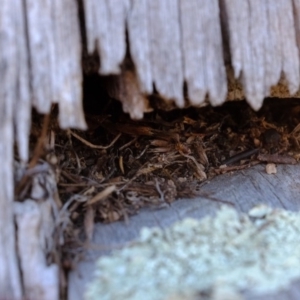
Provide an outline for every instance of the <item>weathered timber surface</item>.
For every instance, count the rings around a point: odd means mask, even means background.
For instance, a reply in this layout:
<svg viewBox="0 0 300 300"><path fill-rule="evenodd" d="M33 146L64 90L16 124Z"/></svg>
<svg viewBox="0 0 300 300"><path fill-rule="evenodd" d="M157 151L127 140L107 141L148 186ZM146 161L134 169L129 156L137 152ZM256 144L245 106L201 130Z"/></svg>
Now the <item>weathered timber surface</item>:
<svg viewBox="0 0 300 300"><path fill-rule="evenodd" d="M294 94L298 91L300 78L299 67L299 23L300 9L299 0L262 1L256 0L240 1L236 0L206 1L199 0L171 1L167 0L119 1L117 6L113 0L104 0L100 2L93 0L83 0L84 4L88 42L88 50L91 54L97 47L101 61L100 74L117 74L126 53L125 32L127 28L130 54L134 63L142 92L151 93L153 89L152 83L164 99L173 99L178 107L182 107L186 104L183 95L183 80L187 85L187 94L192 105L199 105L208 99L212 105L218 105L227 99L234 99L232 88L236 79L240 79L244 90L237 98L245 97L254 109L260 109L264 98L270 95L278 97L282 92ZM225 65L232 65L234 76L228 76L230 92L228 96ZM271 87L277 84L281 78L284 74L286 89L271 90Z"/></svg>
<svg viewBox="0 0 300 300"><path fill-rule="evenodd" d="M59 121L62 128L73 127L82 129L86 128L82 107L82 90L81 85L82 81L81 62L81 44L77 4L75 0L59 1L60 0L38 2L31 0L27 0L25 7L25 11L27 22L27 27L28 37L27 41L29 57L27 59L30 63L30 79L31 91L29 108L31 108L31 104L36 107L39 112L44 113L49 113L52 103L59 103L60 111Z"/></svg>
<svg viewBox="0 0 300 300"><path fill-rule="evenodd" d="M299 52L296 39L293 12L293 1L262 1L253 0L247 1L233 1L223 0L225 3L229 33L230 48L232 64L236 79L242 74L242 81L246 98L251 106L257 110L261 107L264 97L269 96L271 86L277 84L280 78L281 71L283 72L288 83L289 92L292 94L296 93L299 88Z"/></svg>
<svg viewBox="0 0 300 300"><path fill-rule="evenodd" d="M13 177L13 144L14 140L13 129L13 111L16 104L15 100L17 96L18 66L17 64L19 51L18 46L16 30L16 19L21 18L20 11L20 7L16 1L5 0L1 2L0 13L0 47L1 51L0 58L0 73L2 86L0 90L0 155L1 159L0 178L1 178L0 185L0 285L1 297L4 299L20 299L22 295L21 280L18 266L16 245L15 238L15 228L13 218L13 202L14 198Z"/></svg>
<svg viewBox="0 0 300 300"><path fill-rule="evenodd" d="M241 212L246 212L256 204L263 203L275 207L295 211L300 209L300 165L288 166L279 166L277 175L266 175L264 164L253 168L230 175L229 174L221 175L202 187L200 196L195 199L185 199L174 202L168 208L159 210L151 209L144 209L137 215L131 218L127 224L124 222L118 222L110 224L96 224L93 241L94 249L87 252L85 258L69 276L69 282L68 299L76 300L83 299L83 294L86 283L90 281L92 277L96 259L101 255L107 255L110 251L131 241L138 237L141 227L152 227L156 226L164 228L183 218L190 217L199 219L205 216L214 214L222 203L215 200L232 202L237 210ZM246 294L247 299L283 299L294 300L299 299L300 289L300 281L291 285L288 291L281 291L275 295L265 295L261 297L251 295L251 291Z"/></svg>
<svg viewBox="0 0 300 300"><path fill-rule="evenodd" d="M120 71L120 66L125 56L126 49L125 28L126 13L128 12L129 0L106 0L102 1L84 0L85 8L85 16L87 32L88 48L89 52L93 52L96 45L100 55L101 62L100 73L103 74L118 74Z"/></svg>
<svg viewBox="0 0 300 300"><path fill-rule="evenodd" d="M216 105L220 104L225 100L227 92L227 87L225 67L223 58L220 22L216 22L219 18L220 13L219 8L218 1L201 1L193 0L189 1L181 0L180 3L182 42L182 47L184 67L184 76L188 86L188 94L190 102L195 105L202 104L208 92L211 104Z"/></svg>
<svg viewBox="0 0 300 300"><path fill-rule="evenodd" d="M53 243L51 243L54 225L52 214L51 200L38 203L32 199L28 199L23 202L15 202L16 223L18 228L17 237L20 263L23 274L27 274L23 278L23 282L24 292L26 299L39 300L59 300L59 266L54 264L48 265L46 255L49 245L51 247Z"/></svg>

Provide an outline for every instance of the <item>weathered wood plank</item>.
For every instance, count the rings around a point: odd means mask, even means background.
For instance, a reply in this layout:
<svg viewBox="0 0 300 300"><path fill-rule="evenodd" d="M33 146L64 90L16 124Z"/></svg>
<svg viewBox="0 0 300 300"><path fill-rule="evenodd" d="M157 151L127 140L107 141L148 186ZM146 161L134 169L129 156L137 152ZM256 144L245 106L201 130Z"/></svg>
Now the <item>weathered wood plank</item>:
<svg viewBox="0 0 300 300"><path fill-rule="evenodd" d="M218 1L204 1L190 0L188 1L180 0L180 15L182 38L182 47L184 62L184 71L185 79L188 85L188 93L190 102L195 105L201 104L205 99L206 94L208 91L210 102L214 105L218 105L225 101L227 90L226 74L223 57L222 40L220 24L219 9Z"/></svg>
<svg viewBox="0 0 300 300"><path fill-rule="evenodd" d="M206 185L202 187L201 194L195 199L185 199L174 202L169 208L158 210L144 209L137 215L131 218L127 224L123 222L118 222L111 224L96 224L93 241L93 250L88 251L83 262L79 263L78 268L70 273L69 280L69 293L68 298L74 300L82 299L85 285L91 280L95 264L95 259L100 255L108 254L113 250L135 239L139 235L139 231L143 226L152 227L156 226L164 228L183 218L190 217L198 219L215 213L222 203L215 200L232 202L237 210L241 212L246 212L256 204L264 203L273 207L283 208L294 211L299 211L300 207L300 168L298 165L292 166L279 166L277 175L267 175L263 165L259 165L254 168L236 173L233 175L228 174L219 176ZM299 283L291 286L291 291L282 291L278 295L283 298L278 298L277 295L264 295L261 299L297 299L300 292ZM249 292L246 296L247 299L258 299L258 295L253 295Z"/></svg>
<svg viewBox="0 0 300 300"><path fill-rule="evenodd" d="M52 215L50 200L46 201L43 198L41 203L28 199L21 203L16 201L15 205L16 221L18 229L17 237L20 262L21 268L24 275L23 280L25 298L33 300L59 300L59 269L57 265L53 264L48 266L46 256L47 252L45 248L46 243L49 242L49 237L53 238L53 228L54 221ZM50 218L52 222L49 222Z"/></svg>
<svg viewBox="0 0 300 300"><path fill-rule="evenodd" d="M206 46L207 48L206 65L208 84L208 90L210 103L213 105L219 105L223 103L225 99L227 92L227 88L226 73L224 64L222 39L221 35L220 20L219 1L203 1L203 7L205 3L205 9L202 10L206 13L207 22L204 25L203 29L206 33Z"/></svg>
<svg viewBox="0 0 300 300"><path fill-rule="evenodd" d="M118 74L120 71L120 66L125 56L126 51L125 26L126 15L129 8L129 0L124 0L120 1L116 0L94 1L86 0L84 2L86 21L87 19L87 25L88 49L90 53L94 50L95 38L101 61L99 73L104 75L113 74Z"/></svg>
<svg viewBox="0 0 300 300"><path fill-rule="evenodd" d="M280 38L280 25L279 23L280 13L278 9L278 3L271 0L267 0L266 4L267 6L267 22L268 22L267 26L268 37L266 37L264 49L265 53L265 63L266 85L265 89L271 86L276 85L280 79L281 72L282 68L281 47Z"/></svg>
<svg viewBox="0 0 300 300"><path fill-rule="evenodd" d="M0 244L0 285L1 297L4 299L20 299L22 296L22 290L16 250L15 235L15 230L13 216L14 189L13 184L13 145L14 141L13 130L13 113L17 89L18 67L17 38L15 28L15 18L20 16L15 16L15 6L19 6L18 1L5 0L1 2L0 11L0 77L1 81L0 98L0 156L2 160L0 171Z"/></svg>
<svg viewBox="0 0 300 300"><path fill-rule="evenodd" d="M242 81L246 98L249 103L255 110L261 107L264 97L270 95L270 89L272 85L277 84L282 70L285 75L290 93L293 94L297 92L299 88L299 55L296 43L295 29L292 4L291 0L287 1L280 0L275 3L272 1L262 2L257 0L239 1L232 1L224 0L226 10L228 17L229 35L232 64L236 78L242 74Z"/></svg>
<svg viewBox="0 0 300 300"><path fill-rule="evenodd" d="M52 20L51 15L53 4L51 0L41 1L29 0L25 1L28 27L28 37L30 60L30 80L32 88L33 105L34 105L40 113L48 113L50 109L51 105L53 89L51 77L53 71L51 61L51 54L49 45L53 44Z"/></svg>
<svg viewBox="0 0 300 300"><path fill-rule="evenodd" d="M152 75L156 88L161 95L167 99L174 99L177 106L182 108L184 105L183 90L183 67L180 31L179 6L178 1L168 0L161 1L159 0L148 0L148 10L150 38Z"/></svg>
<svg viewBox="0 0 300 300"><path fill-rule="evenodd" d="M268 41L266 3L258 0L248 0L249 6L249 10L250 34L248 43L250 52L252 57L252 62L255 62L257 68L251 68L253 75L253 82L247 82L247 86L249 86L249 99L255 103L253 107L256 109L260 108L263 102L264 97L269 93L270 85L267 84L265 76L265 53L269 49L264 45Z"/></svg>
<svg viewBox="0 0 300 300"><path fill-rule="evenodd" d="M59 106L60 110L59 115L59 121L61 128L65 129L71 127L73 128L86 129L86 125L82 105L82 82L81 57L81 45L80 32L78 20L78 10L76 1L72 0L67 0L63 1L57 0L54 3L54 7L53 30L55 51L53 67L56 71L53 79L54 89L54 100L59 102Z"/></svg>
<svg viewBox="0 0 300 300"><path fill-rule="evenodd" d="M180 0L180 6L181 20L183 53L184 65L184 76L188 86L188 93L191 104L197 105L201 104L205 99L207 91L206 61L206 50L205 37L206 33L203 29L204 22L203 18L207 15L202 9L201 5L198 0L188 1Z"/></svg>
<svg viewBox="0 0 300 300"><path fill-rule="evenodd" d="M29 150L29 146L28 139L31 123L31 98L29 78L30 73L28 60L29 56L27 44L26 33L25 13L24 6L22 1L15 1L14 11L15 33L17 37L17 41L18 45L17 50L17 66L18 70L17 89L17 94L14 107L14 114L15 136L18 146L19 155L22 161L28 161Z"/></svg>
<svg viewBox="0 0 300 300"><path fill-rule="evenodd" d="M140 88L142 92L151 94L153 90L152 77L151 66L150 61L151 61L149 29L148 11L147 6L147 0L133 0L127 17L128 34L130 51L132 59L135 65L136 69L137 76L139 80Z"/></svg>
<svg viewBox="0 0 300 300"><path fill-rule="evenodd" d="M297 45L294 18L293 9L293 5L292 0L279 0L278 2L280 14L280 31L282 52L283 66L283 71L287 80L289 91L292 94L296 93L299 88L300 76L299 55L299 51Z"/></svg>

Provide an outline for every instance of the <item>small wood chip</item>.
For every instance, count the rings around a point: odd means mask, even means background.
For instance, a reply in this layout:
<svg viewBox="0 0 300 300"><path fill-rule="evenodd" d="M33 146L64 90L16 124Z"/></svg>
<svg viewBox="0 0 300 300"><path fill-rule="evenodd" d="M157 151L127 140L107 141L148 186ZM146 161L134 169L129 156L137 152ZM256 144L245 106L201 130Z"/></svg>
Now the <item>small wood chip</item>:
<svg viewBox="0 0 300 300"><path fill-rule="evenodd" d="M86 202L86 205L91 205L103 200L104 199L106 198L112 193L116 190L116 186L114 185L110 186L109 186L102 191L100 192L92 198Z"/></svg>
<svg viewBox="0 0 300 300"><path fill-rule="evenodd" d="M277 169L275 164L274 163L270 163L266 165L266 173L270 175L271 174L275 174L277 173Z"/></svg>

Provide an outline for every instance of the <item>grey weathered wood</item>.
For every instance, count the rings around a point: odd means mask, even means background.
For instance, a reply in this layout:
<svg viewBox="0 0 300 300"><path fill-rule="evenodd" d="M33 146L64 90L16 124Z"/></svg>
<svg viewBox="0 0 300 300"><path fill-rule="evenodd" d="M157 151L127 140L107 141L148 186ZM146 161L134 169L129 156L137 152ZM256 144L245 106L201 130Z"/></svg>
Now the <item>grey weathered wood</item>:
<svg viewBox="0 0 300 300"><path fill-rule="evenodd" d="M54 0L54 14L53 27L55 54L55 61L53 65L56 71L53 78L55 101L58 101L60 110L59 117L59 123L61 127L65 129L70 127L82 129L86 129L86 125L82 105L82 85L81 56L81 46L80 31L78 21L78 13L76 1L72 0L64 0L66 1Z"/></svg>
<svg viewBox="0 0 300 300"><path fill-rule="evenodd" d="M280 78L282 66L280 35L280 26L279 22L280 14L279 10L278 3L271 0L267 0L266 4L267 6L267 29L268 37L266 37L264 50L265 52L265 63L266 85L266 89L270 86L276 85Z"/></svg>
<svg viewBox="0 0 300 300"><path fill-rule="evenodd" d="M13 145L14 141L13 130L13 113L15 101L17 95L16 90L17 75L18 67L17 38L15 30L15 22L14 18L19 16L14 16L14 10L15 6L19 6L18 0L5 0L1 2L0 11L0 76L1 80L0 99L0 156L2 161L0 171L0 243L0 285L1 297L4 299L20 299L22 295L22 291L16 251L15 234L15 230L13 216L13 202L14 198L13 175Z"/></svg>
<svg viewBox="0 0 300 300"><path fill-rule="evenodd" d="M94 50L95 38L101 61L100 66L100 73L104 75L111 74L118 74L120 71L120 66L125 56L126 51L125 30L125 21L129 6L129 0L124 0L120 1L116 0L93 1L89 0L84 1L88 32L87 30L88 44L88 48L91 53Z"/></svg>
<svg viewBox="0 0 300 300"><path fill-rule="evenodd" d="M296 33L296 37L298 49L299 49L300 45L300 33L299 35L300 29L300 1L298 0L293 0L293 4L295 8L294 11L294 16L295 24L294 22ZM270 1L272 0L268 0Z"/></svg>
<svg viewBox="0 0 300 300"><path fill-rule="evenodd" d="M14 11L15 33L17 37L17 44L18 42L17 51L17 69L18 67L17 95L15 100L14 111L14 119L16 139L18 146L18 150L21 160L26 161L28 160L29 150L29 146L28 139L31 123L31 95L29 85L29 66L28 57L29 57L26 37L25 14L23 3L22 1L15 1Z"/></svg>
<svg viewBox="0 0 300 300"><path fill-rule="evenodd" d="M184 76L188 86L188 93L191 104L197 105L201 104L205 99L207 91L207 83L208 79L206 75L206 53L207 49L205 39L206 31L203 30L205 19L207 12L203 10L200 2L196 0L184 1L186 0L180 0L180 6L181 20L183 53L184 67Z"/></svg>
<svg viewBox="0 0 300 300"><path fill-rule="evenodd" d="M43 201L39 203L33 200L28 199L23 202L15 202L16 223L18 228L17 237L20 263L23 274L24 295L26 299L37 300L59 300L59 267L54 264L48 265L46 255L47 254L46 247L50 237L52 240L53 236L54 221L52 213L50 201Z"/></svg>
<svg viewBox="0 0 300 300"><path fill-rule="evenodd" d="M140 86L141 91L145 93L152 93L153 90L151 66L150 61L151 61L149 29L149 25L147 0L133 0L127 17L128 34L130 47L130 52L134 63L136 67L137 76L139 80Z"/></svg>
<svg viewBox="0 0 300 300"><path fill-rule="evenodd" d="M184 105L183 92L183 68L182 53L180 33L180 25L179 6L178 1L168 0L148 0L148 10L150 39L152 75L156 88L160 94L168 99L174 99L177 106L182 108Z"/></svg>
<svg viewBox="0 0 300 300"><path fill-rule="evenodd" d="M240 1L234 1L224 0L228 17L230 48L233 67L236 79L242 73L242 80L246 98L250 105L255 109L260 109L264 98L270 94L270 89L272 85L277 84L280 77L281 71L283 71L287 80L290 93L293 94L299 89L299 55L296 43L295 26L294 21L292 1L260 1L256 0Z"/></svg>
<svg viewBox="0 0 300 300"><path fill-rule="evenodd" d="M26 0L26 8L28 28L28 40L30 59L30 81L32 88L32 102L39 112L44 113L48 113L52 103L58 102L60 109L59 122L62 128L74 127L82 129L86 128L83 114L82 103L82 82L81 59L81 45L77 4L75 0L61 1L53 1L49 0L36 2L31 0Z"/></svg>
<svg viewBox="0 0 300 300"><path fill-rule="evenodd" d="M40 113L48 113L50 109L52 97L53 88L51 79L51 75L53 71L51 61L51 54L49 45L53 44L52 20L51 15L53 2L49 0L44 1L26 0L26 10L28 26L28 33L30 61L30 67L31 75L30 80L32 88L33 105L34 105Z"/></svg>
<svg viewBox="0 0 300 300"><path fill-rule="evenodd" d="M225 4L227 12L230 32L229 41L230 39L230 48L232 55L232 63L236 77L242 74L243 85L247 101L249 102L251 106L257 109L261 104L263 99L263 95L256 95L254 89L253 85L255 81L255 68L259 67L253 60L254 58L252 53L251 40L251 29L250 6L249 1L240 1L236 0L232 1L225 0Z"/></svg>
<svg viewBox="0 0 300 300"><path fill-rule="evenodd" d="M253 102L252 106L256 109L260 108L266 95L266 91L270 90L270 85L267 85L265 81L265 54L268 50L268 45L266 48L264 44L268 42L267 21L267 7L265 1L254 0L250 0L248 9L249 9L249 20L250 26L249 31L250 31L248 44L249 46L249 51L251 54L252 61L257 67L255 68L251 65L252 75L252 81L247 81L247 86L249 86L249 100L252 100Z"/></svg>
<svg viewBox="0 0 300 300"><path fill-rule="evenodd" d="M188 87L188 93L190 102L195 105L201 104L205 99L206 93L209 93L209 100L214 105L218 105L225 101L227 90L227 86L226 75L223 57L222 40L219 13L219 5L218 1L206 1L188 0L190 1L180 0L180 21L182 36L182 47L184 62L184 74Z"/></svg>
<svg viewBox="0 0 300 300"><path fill-rule="evenodd" d="M167 208L159 210L151 209L144 209L137 215L130 218L128 224L124 222L118 222L110 224L96 224L93 241L92 249L86 252L86 256L76 269L71 272L69 278L68 299L77 300L81 299L84 292L85 285L92 279L95 266L95 260L101 255L107 255L113 250L121 246L126 246L127 243L137 238L142 227L152 227L156 226L164 228L183 218L190 217L198 219L215 213L222 203L215 200L228 201L233 203L236 209L241 212L246 212L256 204L260 203L264 203L273 207L283 208L294 211L299 211L300 207L300 169L299 165L289 166L279 166L277 175L267 175L265 171L265 166L260 165L253 168L230 175L230 174L221 175L202 187L200 194L196 199L185 199L174 202ZM280 291L278 295L262 296L252 295L250 290L246 295L248 299L299 299L300 288L299 284L293 284L289 291Z"/></svg>
<svg viewBox="0 0 300 300"><path fill-rule="evenodd" d="M206 68L207 84L209 96L210 103L213 105L218 105L222 104L225 100L227 92L227 88L226 73L224 64L221 33L220 23L220 19L219 2L215 0L216 1L202 1L203 11L206 15L206 22L203 23L203 31L206 32L206 38L205 42L207 51L206 58Z"/></svg>
<svg viewBox="0 0 300 300"><path fill-rule="evenodd" d="M299 88L300 77L299 56L299 51L297 47L296 41L296 37L294 21L293 6L292 0L281 0L278 1L280 12L280 25L281 41L283 64L283 71L287 80L288 84L289 91L292 95L297 92Z"/></svg>

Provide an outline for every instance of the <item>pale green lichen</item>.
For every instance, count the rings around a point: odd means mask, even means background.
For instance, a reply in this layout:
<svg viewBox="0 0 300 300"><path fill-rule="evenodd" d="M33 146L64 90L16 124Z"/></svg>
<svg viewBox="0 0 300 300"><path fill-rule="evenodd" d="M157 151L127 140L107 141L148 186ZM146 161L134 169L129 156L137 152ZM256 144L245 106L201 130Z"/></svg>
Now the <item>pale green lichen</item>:
<svg viewBox="0 0 300 300"><path fill-rule="evenodd" d="M186 219L165 230L156 228L150 229L146 228L142 230L140 238L134 245L115 252L111 256L101 257L97 263L95 277L88 287L85 296L87 300L106 299L120 300L129 299L143 300L178 299L193 299L202 292L210 292L210 299L226 299L225 294L220 298L215 296L220 289L227 289L232 295L241 290L249 290L259 293L276 291L285 287L294 279L300 277L300 213L266 208L264 214L264 207L254 210L249 215L240 215L233 209L224 206L214 217L206 217L199 221L191 219Z"/></svg>

